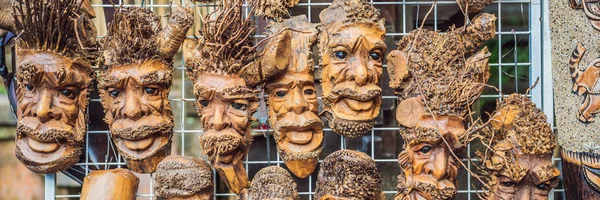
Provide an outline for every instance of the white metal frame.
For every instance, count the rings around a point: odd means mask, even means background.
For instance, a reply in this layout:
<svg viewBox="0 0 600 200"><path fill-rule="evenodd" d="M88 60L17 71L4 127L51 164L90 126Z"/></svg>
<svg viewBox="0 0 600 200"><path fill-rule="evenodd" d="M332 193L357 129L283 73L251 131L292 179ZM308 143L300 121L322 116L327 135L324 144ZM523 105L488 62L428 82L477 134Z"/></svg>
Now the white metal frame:
<svg viewBox="0 0 600 200"><path fill-rule="evenodd" d="M500 42L502 37L511 37L515 34L529 35L529 62L517 63L503 63L501 58L498 63L490 63L490 66L498 66L499 74L501 80L502 66L530 66L530 87L539 76L540 80L537 86L531 90L531 98L538 106L542 108L548 117L549 122L553 125L553 104L550 50L550 41L548 19L548 0L499 0L492 3L498 5L498 26L497 30L501 30L502 11L502 5L509 3L520 3L529 10L529 31L507 32L498 31L497 36ZM445 4L455 4L455 1L442 1L392 0L386 2L370 0L374 5L402 5L403 26L399 33L388 33L387 36L402 36L411 31L406 28L406 5L423 5L422 12L425 12L435 1L433 16L436 23L433 27L437 29L438 5ZM45 199L66 198L79 198L78 194L56 195L56 174L46 174L45 179ZM180 115L181 119L186 119L185 109L195 109L188 103L196 101L192 97L180 98L182 97L169 99L173 102L179 103L181 107L180 113L174 113L174 115ZM309 0L304 0L296 7L306 7L309 21L316 13L312 13L312 6L327 6L331 3L314 3ZM187 130L183 121L179 121L181 129L174 131L175 137L180 136L182 141L186 140L185 133L201 133L201 130ZM248 171L249 164L265 164L282 165L283 161L278 157L272 161L259 161L246 159L245 164ZM458 191L460 193L473 193L482 191L471 188L471 175L467 179L469 187ZM397 127L375 127L371 132L371 138L374 138L375 131L399 130ZM115 162L107 163L80 163L76 164L87 166L93 164L125 165L123 161L120 159ZM312 175L309 179L309 192L299 192L312 200ZM147 0L147 7L168 7L168 4L155 4L153 0ZM175 73L181 73L181 77L185 77L185 66L175 66ZM392 162L396 163L397 159L375 159L376 163ZM215 198L235 195L230 193L216 193ZM181 79L182 89L181 94L185 94L186 88L185 79ZM88 131L89 134L108 134L108 131ZM374 157L374 143L372 139L370 156ZM154 199L151 194L138 194L138 197L148 197ZM484 95L483 97L503 98L499 95ZM109 4L98 5L92 7L113 7ZM180 154L184 154L185 144L183 142ZM384 96L383 99L395 99L395 96ZM386 194L395 194L397 191L385 191ZM477 199L475 195L468 195L468 200L472 198ZM559 193L565 191L562 189L554 189ZM90 101L99 101L97 98ZM269 130L256 130L264 132ZM119 0L120 5L123 0ZM342 139L342 149L344 144ZM471 150L469 145L467 150ZM559 157L554 160L559 161Z"/></svg>

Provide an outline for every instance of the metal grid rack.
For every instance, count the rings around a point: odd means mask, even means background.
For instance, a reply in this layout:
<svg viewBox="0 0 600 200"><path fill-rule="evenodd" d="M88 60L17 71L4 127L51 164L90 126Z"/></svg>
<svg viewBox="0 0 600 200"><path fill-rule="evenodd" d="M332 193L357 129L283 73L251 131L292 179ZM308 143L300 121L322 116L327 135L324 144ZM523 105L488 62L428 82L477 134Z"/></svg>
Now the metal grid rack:
<svg viewBox="0 0 600 200"><path fill-rule="evenodd" d="M490 64L493 82L506 95L515 92L523 93L540 77L540 82L531 92L530 97L548 116L549 121L553 119L552 87L549 42L549 32L547 20L547 1L535 0L496 0L482 12L494 13L498 19L496 38L488 42L488 46L497 59L491 59ZM453 22L462 27L462 16L454 0L426 1L412 0L370 0L382 13L386 20L388 49L392 50L396 48L395 43L403 36L425 21L426 28L445 31ZM385 174L383 188L389 200L395 195L396 176L400 171L397 165L397 156L402 147L402 142L391 143L395 150L386 154L385 149L391 145L384 145L383 137L401 141L394 117L380 115L375 126L369 135L359 139L344 138L332 132L330 128L325 127L324 151L321 160L327 155L335 150L344 148L361 150L370 155L375 161L381 173ZM202 157L197 137L202 133L193 103L195 101L192 91L191 82L186 78L181 51L175 58L174 85L171 91L170 98L175 118L174 145L173 154ZM273 140L269 134L272 130L265 128L253 129L255 135L250 154L245 159L245 166L250 179L261 168L268 165L284 166L283 162L276 153ZM45 199L79 199L80 186L61 174L45 174ZM320 11L330 5L332 0L302 0L291 11L292 15L306 14L311 22L318 23L318 15ZM479 199L475 193L482 190L464 169L459 169L459 189L456 199ZM380 85L384 89L381 115L395 109L396 98L387 85L387 71ZM317 169L313 175L303 180L297 178L301 199L313 199ZM153 181L150 174L139 174L141 181L138 199L155 199L152 194ZM86 151L85 162L77 163L88 171L94 166L124 167L126 163L121 159L92 163L88 158L90 153ZM144 5L160 13L169 7L168 0L146 0ZM236 195L225 192L215 173L215 199L227 199ZM91 0L96 13L114 8L110 0ZM86 147L90 146L89 137L95 135L110 137L105 125L99 125L105 128L90 128L86 142ZM501 99L502 95L495 91L485 91L481 98L495 104L495 99ZM551 194L551 199L564 199L562 182ZM94 19L101 37L107 28L104 19ZM118 0L118 5L137 6L141 5L142 0ZM263 101L261 107L255 116L265 124L266 114ZM266 36L261 35L265 22L258 21L257 41ZM480 113L491 112L477 108L485 107L484 100L479 100L474 107ZM91 99L90 109L96 107L101 109L98 97ZM464 155L473 156L473 152L469 144ZM433 11L426 19L422 19L433 5ZM560 166L559 158L555 157L555 163ZM476 158L470 160L477 164ZM204 5L197 5L201 7L211 7ZM199 28L197 23L194 29ZM318 90L320 106L320 94Z"/></svg>

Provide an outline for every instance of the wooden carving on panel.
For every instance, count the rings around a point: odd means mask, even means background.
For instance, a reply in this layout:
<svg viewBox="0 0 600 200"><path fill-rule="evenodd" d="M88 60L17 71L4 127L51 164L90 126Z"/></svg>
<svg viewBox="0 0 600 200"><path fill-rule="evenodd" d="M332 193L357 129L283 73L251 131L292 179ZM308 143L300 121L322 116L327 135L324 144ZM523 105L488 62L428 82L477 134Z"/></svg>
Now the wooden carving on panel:
<svg viewBox="0 0 600 200"><path fill-rule="evenodd" d="M388 71L390 75L390 87L395 89L399 103L397 107L396 117L400 125L400 133L404 140L404 150L399 154L398 161L403 171L398 177L398 192L395 199L450 199L457 193L456 178L459 166L453 153L464 148L468 139L466 130L468 110L472 103L478 98L489 75L488 57L490 56L486 47L481 48L485 42L495 36L495 16L491 14L480 14L472 20L466 27L454 28L444 34L427 30L414 30L398 42L398 49L388 53Z"/></svg>
<svg viewBox="0 0 600 200"><path fill-rule="evenodd" d="M380 187L382 181L376 165L373 159L366 154L362 152L351 150L338 150L325 158L321 164L319 173L317 178L315 194L314 195L315 199L320 200L351 199L385 200L385 196Z"/></svg>
<svg viewBox="0 0 600 200"><path fill-rule="evenodd" d="M580 43L578 43L576 48L573 52L570 60L569 65L573 82L573 86L572 90L578 95L583 95L586 97L578 110L578 117L581 122L590 122L594 121L594 115L600 111L600 85L597 84L600 77L600 58L593 59L584 70L580 70L579 65L580 60L582 59L586 51L585 47Z"/></svg>
<svg viewBox="0 0 600 200"><path fill-rule="evenodd" d="M252 115L257 109L259 104L258 93L254 86L263 82L265 77L269 77L287 66L286 65L265 67L265 69L273 69L275 72L258 68L257 54L253 44L255 28L250 16L244 18L243 0L224 0L219 2L216 10L205 17L199 39L186 39L183 46L183 50L188 76L194 84L195 103L205 132L200 137L200 143L204 153L209 156L212 165L233 192L237 194L250 185L242 161L243 157L248 153L251 143L250 124L253 119ZM285 45L276 45L268 52L277 55L277 49ZM289 39L275 39L271 41L289 41ZM269 63L275 65L280 63Z"/></svg>
<svg viewBox="0 0 600 200"><path fill-rule="evenodd" d="M488 176L488 186L487 191L484 195L484 199L497 200L505 200L534 199L538 200L547 199L550 191L557 186L560 172L553 164L552 157L556 143L554 135L545 115L529 98L519 94L513 94L499 102L496 110L491 116L491 127L483 130L484 142L492 148L478 154L483 161L484 174Z"/></svg>
<svg viewBox="0 0 600 200"><path fill-rule="evenodd" d="M104 119L109 126L113 140L120 154L125 160L128 168L139 173L150 173L155 171L158 163L170 153L173 130L173 116L168 98L169 93L172 82L172 59L185 38L186 31L193 25L192 13L179 6L171 15L168 26L163 30L160 26L159 18L149 8L129 7L122 7L117 10L114 16L113 22L108 25L108 34L102 41L102 54L99 64L100 68L97 79L100 97L106 114Z"/></svg>
<svg viewBox="0 0 600 200"><path fill-rule="evenodd" d="M590 22L594 28L600 30L600 4L598 1L586 0L569 0L569 4L571 8L576 9L583 9Z"/></svg>
<svg viewBox="0 0 600 200"><path fill-rule="evenodd" d="M208 200L213 199L214 188L213 183L213 174L212 169L208 163L201 159L176 155L170 155L163 159L158 165L154 178L155 182L154 189L154 195L160 199L175 200Z"/></svg>
<svg viewBox="0 0 600 200"><path fill-rule="evenodd" d="M277 166L269 166L258 171L255 175L249 188L244 190L239 196L239 199L244 200L300 200L297 190L297 186L289 172L282 168Z"/></svg>
<svg viewBox="0 0 600 200"><path fill-rule="evenodd" d="M96 56L95 29L88 16L82 13L76 0L53 1L45 0L24 0L19 3L13 3L13 13L16 31L20 34L16 41L16 55L17 59L16 80L16 93L18 104L16 109L17 117L16 144L16 157L31 170L38 173L52 173L69 168L77 162L82 154L87 126L87 120L86 111L88 103L88 96L92 79L92 66Z"/></svg>
<svg viewBox="0 0 600 200"><path fill-rule="evenodd" d="M276 56L282 56L278 54L265 54L261 59L262 63L275 62L286 65L285 70L268 80L265 87L268 95L269 119L275 131L274 134L279 154L287 166L297 177L306 178L313 172L317 164L322 148L323 133L322 128L323 124L318 115L318 104L314 78L314 63L312 59L312 47L316 42L317 33L316 24L309 23L305 15L290 18L277 23L271 23L267 29L267 35L289 35L289 37L279 37L287 39L289 44L285 46L288 56L278 60Z"/></svg>
<svg viewBox="0 0 600 200"><path fill-rule="evenodd" d="M138 189L139 179L130 171L119 167L118 169L93 171L86 176L83 183L80 200L91 200L108 199L131 200L136 200L136 193Z"/></svg>
<svg viewBox="0 0 600 200"><path fill-rule="evenodd" d="M364 135L373 127L374 120L379 114L381 103L381 90L379 82L383 72L382 64L383 56L387 49L385 42L385 19L381 18L379 11L371 4L364 0L334 0L332 4L321 12L319 16L321 21L319 42L318 47L321 58L320 62L324 109L323 113L329 122L329 126L338 134L354 138Z"/></svg>

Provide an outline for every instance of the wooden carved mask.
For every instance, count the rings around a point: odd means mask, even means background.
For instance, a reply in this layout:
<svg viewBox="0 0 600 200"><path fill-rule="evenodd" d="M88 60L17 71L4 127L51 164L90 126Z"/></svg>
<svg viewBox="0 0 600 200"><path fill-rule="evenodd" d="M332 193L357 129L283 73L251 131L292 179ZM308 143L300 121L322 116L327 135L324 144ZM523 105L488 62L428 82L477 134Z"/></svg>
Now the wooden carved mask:
<svg viewBox="0 0 600 200"><path fill-rule="evenodd" d="M172 58L181 44L187 31L193 25L192 13L179 7L171 15L168 27L161 30L159 18L150 9L137 7L125 8L121 7L116 12L113 22L109 24L108 33L102 42L102 57L100 61L100 71L98 75L98 85L100 96L106 115L104 119L109 126L113 140L120 154L126 161L128 168L139 173L147 173L154 172L158 163L170 153L171 139L173 132L173 116L168 98L169 93L172 82Z"/></svg>
<svg viewBox="0 0 600 200"><path fill-rule="evenodd" d="M383 56L387 49L385 42L385 20L381 18L378 10L372 5L363 0L335 0L332 5L320 13L321 24L320 28L321 32L318 48L321 55L320 65L322 69L321 73L324 109L323 113L329 122L329 126L337 133L354 138L366 134L373 126L373 120L379 113L381 102L381 90L379 83L383 70L382 66Z"/></svg>
<svg viewBox="0 0 600 200"><path fill-rule="evenodd" d="M22 3L13 3L13 13L16 29L20 35L16 42L17 67L16 72L17 119L16 156L28 169L38 173L52 173L69 168L78 161L82 152L87 125L86 111L88 103L88 97L92 71L91 66L93 62L96 48L95 43L90 46L82 46L86 41L95 41L95 30L93 25L86 15L82 14L76 0L58 1L36 0L23 0ZM49 22L42 20L47 18L55 19ZM86 33L92 35L82 35Z"/></svg>
<svg viewBox="0 0 600 200"><path fill-rule="evenodd" d="M492 151L485 151L489 154L478 153L484 161L484 169L488 175L490 191L485 194L486 199L498 200L536 199L548 199L548 194L558 183L559 170L553 165L552 156L556 143L552 131L545 115L530 99L518 94L513 94L499 102L497 109L491 116L491 127L484 130L485 143L491 144Z"/></svg>
<svg viewBox="0 0 600 200"><path fill-rule="evenodd" d="M396 117L400 125L400 133L405 142L404 149L399 155L398 162L403 171L398 177L399 181L397 199L451 199L456 192L456 180L458 165L456 158L452 156L452 151L456 151L465 147L467 136L465 117L469 114L468 109L481 93L483 86L489 76L488 58L490 55L485 47L479 49L487 40L493 38L495 34L495 17L491 14L481 14L474 18L467 27L453 28L445 34L427 30L415 30L403 38L398 44L398 49L388 53L388 59L390 79L390 87L396 89L399 103L397 110ZM440 45L446 48L439 49Z"/></svg>
<svg viewBox="0 0 600 200"><path fill-rule="evenodd" d="M244 190L239 196L239 199L244 200L300 200L297 190L297 186L289 172L282 168L277 166L270 166L262 169L256 173L249 188Z"/></svg>
<svg viewBox="0 0 600 200"><path fill-rule="evenodd" d="M314 63L312 59L312 47L316 42L317 33L316 24L309 23L305 15L290 18L277 23L270 23L268 30L268 35L287 34L291 37L277 37L282 39L287 38L290 45L284 45L289 55L280 61L275 58L281 54L266 54L260 59L265 63L272 62L283 62L287 64L286 69L267 81L265 88L268 95L269 119L275 131L274 136L276 140L277 150L287 166L295 175L301 178L305 178L313 172L317 164L319 156L322 150L322 143L323 135L321 119L318 115L318 104L314 78ZM268 43L266 49L272 49L268 46L283 43L274 39Z"/></svg>
<svg viewBox="0 0 600 200"><path fill-rule="evenodd" d="M325 158L321 164L316 184L316 190L314 195L315 199L322 200L340 200L363 199L381 200L385 199L385 194L380 190L381 177L378 171L374 160L366 154L358 151L350 150L338 150Z"/></svg>
<svg viewBox="0 0 600 200"><path fill-rule="evenodd" d="M212 169L208 163L198 158L180 156L178 155L169 155L159 163L154 177L155 181L154 190L154 194L160 199L177 200L181 199L194 200L208 200L213 199L214 188L213 187L213 174Z"/></svg>

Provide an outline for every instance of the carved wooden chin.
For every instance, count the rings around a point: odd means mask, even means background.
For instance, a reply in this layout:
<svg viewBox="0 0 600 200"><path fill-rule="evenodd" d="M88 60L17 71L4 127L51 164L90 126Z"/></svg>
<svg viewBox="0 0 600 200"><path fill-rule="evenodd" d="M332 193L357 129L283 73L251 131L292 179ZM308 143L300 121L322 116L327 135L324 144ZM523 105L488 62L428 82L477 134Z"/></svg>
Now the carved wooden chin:
<svg viewBox="0 0 600 200"><path fill-rule="evenodd" d="M29 169L37 173L52 173L69 168L77 162L82 152L87 124L85 111L88 103L88 89L91 79L89 65L79 62L49 51L34 51L21 49L17 51L18 64L16 74L17 86L16 84L17 104L16 157Z"/></svg>
<svg viewBox="0 0 600 200"><path fill-rule="evenodd" d="M199 158L187 157L176 155L171 155L162 160L158 165L154 178L156 182L154 186L154 194L159 198L171 200L206 200L213 199L214 188L213 187L213 178L212 169L209 164Z"/></svg>
<svg viewBox="0 0 600 200"><path fill-rule="evenodd" d="M80 199L85 200L111 199L134 200L137 192L139 180L131 171L121 168L108 170L99 170L91 172L85 177L83 185Z"/></svg>

